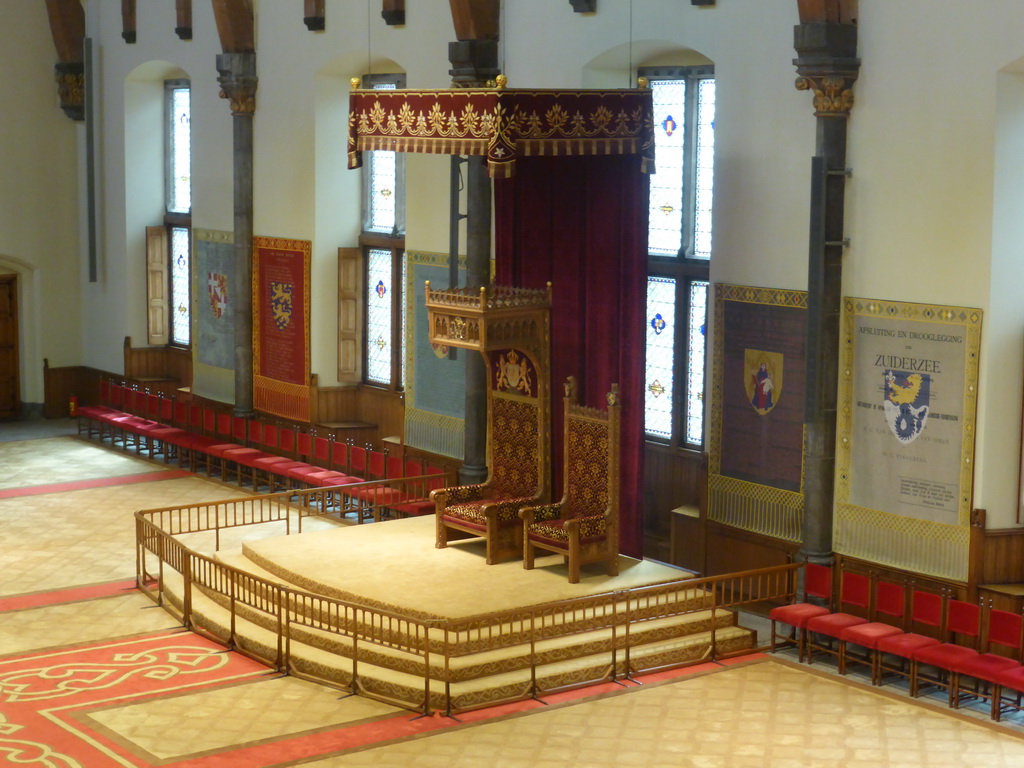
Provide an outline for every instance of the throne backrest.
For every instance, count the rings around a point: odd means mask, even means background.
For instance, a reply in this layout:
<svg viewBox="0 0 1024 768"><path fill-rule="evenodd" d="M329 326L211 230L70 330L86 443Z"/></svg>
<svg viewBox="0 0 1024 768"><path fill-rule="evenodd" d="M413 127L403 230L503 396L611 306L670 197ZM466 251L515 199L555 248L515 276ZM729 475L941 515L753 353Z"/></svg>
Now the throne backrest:
<svg viewBox="0 0 1024 768"><path fill-rule="evenodd" d="M490 475L489 482L496 495L504 497L526 497L535 495L541 491L542 453L547 448L541 444L540 409L536 401L506 396L497 392L492 392L490 433L491 445Z"/></svg>
<svg viewBox="0 0 1024 768"><path fill-rule="evenodd" d="M606 411L579 405L576 400L576 382L571 376L565 384L564 437L563 516L568 518L601 515L610 510L614 513L618 507L618 472L619 409L617 387L608 395L609 406Z"/></svg>

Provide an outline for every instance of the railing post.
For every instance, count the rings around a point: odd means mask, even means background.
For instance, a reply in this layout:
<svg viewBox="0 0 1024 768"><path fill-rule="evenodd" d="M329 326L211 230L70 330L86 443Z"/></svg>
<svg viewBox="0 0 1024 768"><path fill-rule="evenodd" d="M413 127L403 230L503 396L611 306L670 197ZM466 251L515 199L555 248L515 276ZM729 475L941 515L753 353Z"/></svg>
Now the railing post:
<svg viewBox="0 0 1024 768"><path fill-rule="evenodd" d="M282 671L284 662L283 653L283 631L284 615L283 617L284 607L282 601L282 588L278 585L274 585L274 593L278 608L277 613L277 656L275 663L278 671Z"/></svg>
<svg viewBox="0 0 1024 768"><path fill-rule="evenodd" d="M530 613L530 660L531 682L531 698L538 699L537 673L535 644L536 646L536 612L535 610Z"/></svg>
<svg viewBox="0 0 1024 768"><path fill-rule="evenodd" d="M429 661L430 655L430 651L429 642L425 642L423 659L424 661L424 694L423 715L426 716L430 714L430 665ZM446 704L447 714L450 714L450 699ZM448 655L446 647L445 652L446 660ZM447 682L447 674L446 676L446 684Z"/></svg>
<svg viewBox="0 0 1024 768"><path fill-rule="evenodd" d="M192 556L190 552L183 559L182 578L183 576L183 624L185 628L191 629L192 625L191 619L192 607ZM161 557L161 568L163 559Z"/></svg>
<svg viewBox="0 0 1024 768"><path fill-rule="evenodd" d="M352 639L353 649L352 678L351 693L358 694L358 685L357 683L358 673L359 647L358 646L359 633L358 628L360 623L359 610L348 606L346 611L350 611L350 632Z"/></svg>
<svg viewBox="0 0 1024 768"><path fill-rule="evenodd" d="M229 608L230 615L229 634L228 643L231 650L236 649L236 621L237 579L233 571L229 571L230 581Z"/></svg>
<svg viewBox="0 0 1024 768"><path fill-rule="evenodd" d="M163 578L164 567L166 535L161 535L158 540L159 541L158 550L158 572L157 579L158 589L157 604L163 607L164 576Z"/></svg>

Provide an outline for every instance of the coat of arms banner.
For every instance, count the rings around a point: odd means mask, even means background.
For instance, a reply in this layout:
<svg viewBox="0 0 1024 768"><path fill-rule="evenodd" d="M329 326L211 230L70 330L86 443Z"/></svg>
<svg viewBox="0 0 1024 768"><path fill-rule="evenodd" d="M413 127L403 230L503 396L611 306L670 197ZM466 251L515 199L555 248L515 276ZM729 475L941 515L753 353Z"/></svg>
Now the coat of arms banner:
<svg viewBox="0 0 1024 768"><path fill-rule="evenodd" d="M254 405L258 410L283 417L303 421L309 421L310 395L310 377L309 286L311 242L263 237L253 237L253 261Z"/></svg>
<svg viewBox="0 0 1024 768"><path fill-rule="evenodd" d="M715 284L714 354L709 461L709 518L717 522L789 541L799 541L803 503L803 429L806 373L805 350L807 316L805 292L720 284Z"/></svg>
<svg viewBox="0 0 1024 768"><path fill-rule="evenodd" d="M194 346L196 359L199 363L219 368L234 370L234 303L237 290L235 278L233 233L195 229L193 233L196 265L194 295L199 297L197 304L197 337Z"/></svg>
<svg viewBox="0 0 1024 768"><path fill-rule="evenodd" d="M973 453L982 311L977 309L848 298L844 303L844 339L841 369L837 451L835 551L881 563L958 580L966 579L973 469ZM932 546L920 546L926 539Z"/></svg>

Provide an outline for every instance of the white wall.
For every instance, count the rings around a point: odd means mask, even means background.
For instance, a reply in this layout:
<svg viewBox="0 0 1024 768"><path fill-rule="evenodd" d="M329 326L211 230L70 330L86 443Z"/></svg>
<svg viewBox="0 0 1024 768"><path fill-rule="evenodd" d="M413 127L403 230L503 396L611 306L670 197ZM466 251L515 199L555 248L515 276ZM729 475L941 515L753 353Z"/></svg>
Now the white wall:
<svg viewBox="0 0 1024 768"><path fill-rule="evenodd" d="M844 260L845 295L977 307L984 309L975 506L985 507L995 528L1015 523L1024 352L1019 207L1024 190L1015 180L1023 155L1024 87L1011 65L1023 56L1024 6L1014 0L860 0L860 69L849 131L847 236L852 240ZM597 14L575 14L564 0L505 0L500 58L512 87L626 86L632 67L683 60L695 52L715 62L717 83L714 281L805 290L810 158L814 151L815 123L810 94L794 90L793 27L798 21L795 0L724 0L707 9L661 0L601 0ZM406 72L410 87L448 87L447 44L455 38L447 0L409 2L406 27L387 28L375 3L328 0L326 32L307 32L298 3L261 0L257 27L259 84L255 122L255 233L313 240L313 368L325 386L336 382L336 248L354 243L358 227L358 173L345 169L345 111L348 78L397 67ZM125 79L143 63L158 61L186 70L193 80L195 227L232 229L231 118L227 102L217 98L215 59L220 50L209 4L195 3L195 41L183 42L174 37L173 3L139 4L139 44L130 47L120 40L120 3L116 0L89 1L90 33L99 40L101 61L103 233L102 282L67 298L86 325L111 331L85 334L79 362L118 371L122 336L145 337L142 256L138 239L146 218L125 181L125 151L134 145L124 131ZM447 251L447 159L420 155L409 160L408 248L425 251ZM42 84L52 65L39 42L32 77ZM70 152L72 128L60 114L47 119ZM53 327L41 333L42 346L63 350L68 342ZM0 229L0 253L13 254L9 233Z"/></svg>
<svg viewBox="0 0 1024 768"><path fill-rule="evenodd" d="M0 80L0 245L0 273L18 275L20 378L21 401L39 404L43 402L43 358L55 367L78 364L81 354L78 277L85 268L84 255L78 249L78 181L77 146L82 129L60 109L53 67L57 60L44 4L32 4L31 12L22 4L0 3L0 29L4 29L5 43L0 49L0 64L5 75Z"/></svg>

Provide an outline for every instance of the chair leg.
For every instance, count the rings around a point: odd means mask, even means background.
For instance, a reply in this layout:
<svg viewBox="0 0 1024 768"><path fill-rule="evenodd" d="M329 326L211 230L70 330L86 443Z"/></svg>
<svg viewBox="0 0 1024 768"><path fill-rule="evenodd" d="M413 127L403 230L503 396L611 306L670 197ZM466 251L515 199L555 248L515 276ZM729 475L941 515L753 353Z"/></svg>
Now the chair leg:
<svg viewBox="0 0 1024 768"><path fill-rule="evenodd" d="M523 560L523 565L524 569L529 570L533 569L535 564L535 550L527 535L524 535Z"/></svg>

